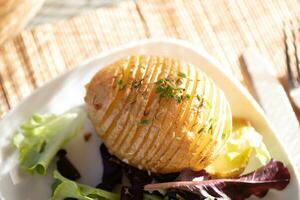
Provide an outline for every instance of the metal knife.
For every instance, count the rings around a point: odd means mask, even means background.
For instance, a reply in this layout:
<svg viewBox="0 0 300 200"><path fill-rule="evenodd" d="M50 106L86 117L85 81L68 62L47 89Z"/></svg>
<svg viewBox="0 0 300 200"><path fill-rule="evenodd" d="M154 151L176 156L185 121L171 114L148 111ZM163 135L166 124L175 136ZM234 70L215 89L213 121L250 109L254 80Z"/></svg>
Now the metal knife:
<svg viewBox="0 0 300 200"><path fill-rule="evenodd" d="M300 165L299 153L299 143L296 141L300 141L300 130L299 123L286 93L283 87L280 83L275 74L275 70L270 61L267 60L257 49L253 48L249 48L245 50L242 56L246 67L246 71L248 72L257 100L264 110L267 116L272 123L275 129L286 148L293 159L298 159L294 161L296 165Z"/></svg>

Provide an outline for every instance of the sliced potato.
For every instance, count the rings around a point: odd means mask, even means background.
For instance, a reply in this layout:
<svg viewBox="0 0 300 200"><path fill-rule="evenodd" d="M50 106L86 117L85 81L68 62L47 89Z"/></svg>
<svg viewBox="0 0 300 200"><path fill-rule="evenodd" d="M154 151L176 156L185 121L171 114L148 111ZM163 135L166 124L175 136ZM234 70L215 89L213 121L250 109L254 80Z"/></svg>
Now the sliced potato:
<svg viewBox="0 0 300 200"><path fill-rule="evenodd" d="M180 171L185 168L202 169L218 155L226 141L222 138L223 134L228 135L231 131L231 114L229 105L223 93L208 76L192 65L173 58L150 56L130 56L114 63L97 73L87 86L86 102L89 116L98 134L109 150L112 153L122 160L134 166L155 172L166 173Z"/></svg>
<svg viewBox="0 0 300 200"><path fill-rule="evenodd" d="M139 146L146 150L144 151L140 151L141 148L137 148L134 155L133 154L131 162L139 164L142 159L142 163L144 163L152 158L153 156L148 154L152 154L154 149L159 149L162 144L163 146L163 140L165 132L166 132L168 123L164 123L163 121L167 121L171 120L176 116L175 111L181 109L178 107L182 105L176 103L175 101L171 101L171 102L165 99L160 99L161 102L157 112L152 114L154 114L153 121L153 123L143 139L142 143ZM173 67L170 73L171 74L175 75L175 74L178 70L178 64L172 60L169 64L173 65ZM149 113L151 112L149 109Z"/></svg>
<svg viewBox="0 0 300 200"><path fill-rule="evenodd" d="M147 98L137 98L137 95L142 95L139 93L133 91L135 90L131 90L127 100L123 105L122 110L120 110L118 114L110 125L109 129L106 130L106 134L101 137L107 141L107 145L112 147L110 149L111 153L116 151L114 147L117 145L118 141L125 137L125 136L120 135L122 134L125 127L129 124L131 124L127 122L130 121L133 114L132 113L137 111L134 110L135 108L134 104L141 104L142 99L143 100ZM137 66L141 66L143 67L138 67L138 71L136 74L135 80L138 80L133 82L132 81L132 85L135 87L142 82L149 83L150 81L151 74L150 74L152 66L151 66L156 59L154 57L154 61L150 60L150 57L141 57L143 58L139 58L139 63ZM141 92L144 92L147 88L143 87L139 88L135 88L141 90ZM136 101L137 99L141 100L137 103Z"/></svg>
<svg viewBox="0 0 300 200"><path fill-rule="evenodd" d="M156 96L156 91L155 84L151 84L151 88L149 91L150 95L147 102L146 107L142 108L138 107L140 115L137 117L133 117L136 122L137 123L133 123L130 129L127 133L125 132L126 136L124 140L118 150L121 154L126 155L126 159L130 159L136 150L135 149L127 150L131 148L136 148L135 142L136 144L137 142L143 140L143 139L149 130L149 129L154 122L154 119L155 115L158 111L160 103L158 102L160 101ZM167 59L166 61L163 57L160 61L161 68L162 68L161 72L158 77L158 80L168 76L168 75L172 69L172 65L168 64ZM149 110L149 111L148 115L145 115L145 110ZM145 149L140 147L139 151L144 151ZM142 124L143 120L147 120L147 123Z"/></svg>
<svg viewBox="0 0 300 200"><path fill-rule="evenodd" d="M178 138L174 138L172 144L172 146L176 146L179 144L183 147L181 148L175 148L172 152L170 148L169 150L169 158L166 163L166 166L158 170L175 168L177 169L183 162L184 164L183 160L187 157L185 156L188 152L188 150L192 141L197 137L197 133L190 130L193 125L196 126L194 123L199 114L198 110L199 106L198 100L196 96L199 92L199 87L201 87L201 84L196 83L198 82L193 82L192 88L192 92L190 94L190 107L186 109L186 117L183 121L183 124L178 126L176 133L177 132L183 132L187 133L183 135L186 137L182 139ZM190 73L195 75L194 77L190 76L191 78L192 79L197 80L200 78L198 72L191 67L190 71L192 72Z"/></svg>
<svg viewBox="0 0 300 200"><path fill-rule="evenodd" d="M131 57L120 63L125 63L125 68L123 65L119 71L121 71L115 76L108 72L113 72L115 67L120 68L119 62L115 65L111 65L110 67L103 70L96 74L96 75L87 87L87 91L86 100L90 104L87 104L88 112L91 117L91 120L94 120L94 124L101 124L101 126L95 126L99 135L105 134L107 128L122 107L123 103L127 100L127 96L131 93L129 88L122 88L131 81L135 79L135 73L138 68L135 64L137 57ZM107 82L111 82L111 80L114 80L114 85L108 84L110 85L106 86ZM93 104L94 99L98 99L98 105ZM104 92L102 93L98 92L99 90ZM116 94L114 97L112 93ZM99 115L98 112L102 114L103 115Z"/></svg>
<svg viewBox="0 0 300 200"><path fill-rule="evenodd" d="M203 127L200 134L202 135L198 140L196 145L193 147L195 156L190 161L192 165L197 166L194 170L198 170L203 168L209 162L211 162L212 158L216 150L216 145L222 141L218 139L220 133L225 132L225 133L232 130L223 129L225 128L221 125L226 122L224 119L228 118L228 122L231 128L231 119L230 115L222 115L223 110L222 106L228 107L227 102L222 100L224 97L221 92L217 93L218 89L209 78L207 81L206 87L210 88L207 93L206 101L211 105L205 108L206 110L210 110L209 114L205 120L199 124ZM215 123L217 119L218 123Z"/></svg>
<svg viewBox="0 0 300 200"><path fill-rule="evenodd" d="M177 118L181 110L183 104L177 103L174 101L170 101L162 97L161 102L162 109L156 114L159 118L163 117L163 119L161 120L154 119L156 123L155 124L154 129L158 129L159 130L154 130L149 133L149 136L152 140L146 154L143 155L142 163L146 163L153 159L156 154L162 146L166 144L165 142L164 142L168 132L172 124L168 123L170 121L176 121ZM174 68L170 74L170 76L174 77L178 76L175 74L178 72L179 68L179 63L175 60L174 59L172 65L174 65ZM184 79L181 83L181 87L186 88L188 84L188 80ZM163 113L165 113L165 116L162 116ZM148 143L146 140L146 144Z"/></svg>
<svg viewBox="0 0 300 200"><path fill-rule="evenodd" d="M170 128L166 133L166 137L164 138L168 138L161 141L163 141L162 145L158 148L156 152L148 163L148 165L152 166L152 169L156 171L159 170L160 172L164 171L160 168L162 167L168 163L169 159L171 159L172 154L178 147L178 145L176 144L179 140L183 140L180 142L183 143L186 141L183 137L184 137L188 136L186 134L182 134L182 132L178 131L186 125L183 124L189 122L185 119L190 112L190 110L191 98L183 101L178 115L176 119ZM195 84L189 79L194 79L194 77L190 75L190 67L186 66L186 68L183 68L184 66L182 67L180 72L185 74L190 78L186 79L187 83L184 91L183 94L184 98L187 94L192 95L193 95L193 91ZM176 159L178 158L176 155Z"/></svg>
<svg viewBox="0 0 300 200"><path fill-rule="evenodd" d="M162 66L162 68L161 73L158 74L152 82L150 86L151 90L149 91L150 93L149 99L147 101L145 107L145 109L141 109L141 111L140 120L145 119L149 121L149 124L138 124L134 125L131 131L132 134L135 140L131 140L132 144L127 148L132 148L132 149L128 151L132 151L132 154L128 156L130 160L136 157L136 154L145 155L148 149L146 146L142 148L140 148L140 144L144 141L147 136L148 133L155 124L155 119L158 112L160 108L160 104L157 102L160 101L156 98L156 91L155 84L156 80L160 79L163 77L165 77L174 70L174 66L170 64L173 62L169 59L164 60L164 58L161 58L160 62L160 66ZM136 162L131 160L132 164ZM141 161L139 160L138 159L137 164Z"/></svg>
<svg viewBox="0 0 300 200"><path fill-rule="evenodd" d="M131 128L135 123L137 117L136 116L137 112L140 111L144 112L145 108L150 97L151 83L155 81L162 70L161 68L159 57L150 57L150 60L147 66L147 70L143 80L142 82L138 83L132 91L132 94L135 94L134 98L131 101L128 105L129 105L131 109L126 109L126 114L127 112L129 117L128 117L126 122L127 123L122 126L119 134L117 138L116 139L112 138L108 138L107 140L112 140L114 144L110 147L114 152L118 150L120 146L127 136L127 135ZM136 81L140 81L140 78L139 80Z"/></svg>

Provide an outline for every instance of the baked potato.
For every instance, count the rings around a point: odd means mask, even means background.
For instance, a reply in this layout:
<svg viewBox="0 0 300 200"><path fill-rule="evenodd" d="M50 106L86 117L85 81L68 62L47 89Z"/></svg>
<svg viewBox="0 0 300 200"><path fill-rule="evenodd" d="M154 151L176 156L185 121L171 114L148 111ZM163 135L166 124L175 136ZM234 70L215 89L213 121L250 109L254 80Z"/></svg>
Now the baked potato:
<svg viewBox="0 0 300 200"><path fill-rule="evenodd" d="M110 152L126 163L141 169L162 173L178 172L185 168L190 168L194 170L201 170L214 160L221 152L232 130L232 117L229 104L223 93L212 80L196 66L174 58L140 55L142 56L128 56L113 63L99 71L86 86L86 93L85 100L89 116L99 136Z"/></svg>

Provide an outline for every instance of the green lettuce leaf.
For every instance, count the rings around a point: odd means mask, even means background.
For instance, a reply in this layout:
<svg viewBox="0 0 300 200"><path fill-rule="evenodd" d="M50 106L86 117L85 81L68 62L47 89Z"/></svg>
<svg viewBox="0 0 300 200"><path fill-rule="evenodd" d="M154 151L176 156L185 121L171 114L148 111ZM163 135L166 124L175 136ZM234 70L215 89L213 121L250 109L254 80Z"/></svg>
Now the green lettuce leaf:
<svg viewBox="0 0 300 200"><path fill-rule="evenodd" d="M206 171L211 174L220 177L233 177L237 176L243 172L248 163L250 156L255 149L255 154L257 159L259 160L262 165L265 165L271 158L270 154L267 149L264 143L262 137L253 127L249 126L244 126L239 128L232 133L231 134L229 139L222 154L206 168Z"/></svg>
<svg viewBox="0 0 300 200"><path fill-rule="evenodd" d="M55 181L53 185L53 189L52 196L49 200L58 200L66 198L76 198L80 200L119 200L119 196L118 194L99 189L94 188L86 185L80 184L65 178L57 171L54 171L54 175Z"/></svg>
<svg viewBox="0 0 300 200"><path fill-rule="evenodd" d="M55 170L54 173L54 177L55 181L53 185L52 186L52 197L48 200L59 200L67 198L75 198L79 200L118 200L120 199L120 195L115 193L100 189L91 187L83 184L78 183L74 181L68 179L62 176L59 172ZM144 200L161 200L163 199L159 196L151 194L144 194Z"/></svg>
<svg viewBox="0 0 300 200"><path fill-rule="evenodd" d="M252 127L251 126L247 126L245 127L239 128L229 140L226 151L227 151L227 157L231 160L238 159L245 151L249 151L250 149L254 149L256 157L258 158L262 165L265 165L271 158L270 154L267 149L264 143L263 144L263 139L261 135Z"/></svg>
<svg viewBox="0 0 300 200"><path fill-rule="evenodd" d="M19 133L16 134L13 139L13 143L19 151L19 159L21 166L28 170L32 174L36 172L44 176L50 163L53 159L60 148L79 132L83 126L86 118L85 112L81 108L77 108L69 111L61 115L40 115L36 114L26 121L21 124Z"/></svg>

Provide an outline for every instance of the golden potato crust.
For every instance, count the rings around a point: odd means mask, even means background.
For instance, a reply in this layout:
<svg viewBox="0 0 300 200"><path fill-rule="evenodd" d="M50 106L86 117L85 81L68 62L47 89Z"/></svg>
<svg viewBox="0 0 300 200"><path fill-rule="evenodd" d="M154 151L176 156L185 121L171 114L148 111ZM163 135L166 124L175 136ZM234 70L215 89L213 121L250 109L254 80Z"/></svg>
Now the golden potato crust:
<svg viewBox="0 0 300 200"><path fill-rule="evenodd" d="M202 169L215 159L224 146L232 128L232 120L230 107L223 93L210 78L197 67L173 58L157 56L143 56L130 56L122 59L104 68L97 73L86 87L86 93L85 100L89 116L99 136L111 153L115 155L122 160L138 168L162 173L177 172L185 168L191 168L195 170Z"/></svg>

